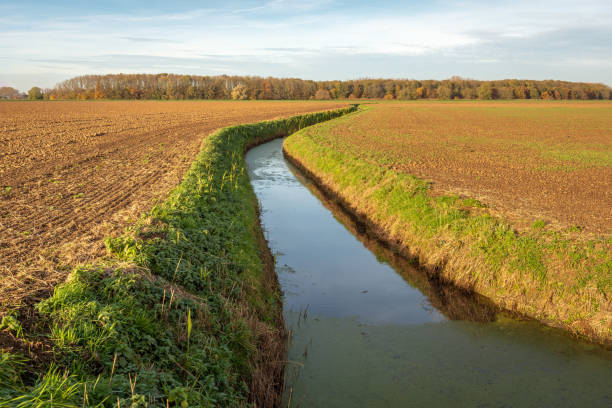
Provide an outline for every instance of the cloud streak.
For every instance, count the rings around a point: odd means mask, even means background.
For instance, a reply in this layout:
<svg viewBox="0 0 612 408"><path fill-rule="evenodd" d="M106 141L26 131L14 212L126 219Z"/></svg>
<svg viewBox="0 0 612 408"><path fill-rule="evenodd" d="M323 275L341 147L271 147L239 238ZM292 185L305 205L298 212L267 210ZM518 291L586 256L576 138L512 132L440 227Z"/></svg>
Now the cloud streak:
<svg viewBox="0 0 612 408"><path fill-rule="evenodd" d="M177 43L177 41L170 40L161 38L157 38L137 37L120 37L120 39L121 39L134 42L144 42L165 43Z"/></svg>

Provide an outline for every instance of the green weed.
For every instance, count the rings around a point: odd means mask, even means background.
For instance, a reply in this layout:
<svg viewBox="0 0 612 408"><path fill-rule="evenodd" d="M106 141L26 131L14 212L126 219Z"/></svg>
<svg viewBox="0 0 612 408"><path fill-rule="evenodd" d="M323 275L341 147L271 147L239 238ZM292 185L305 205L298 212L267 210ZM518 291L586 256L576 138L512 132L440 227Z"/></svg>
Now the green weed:
<svg viewBox="0 0 612 408"><path fill-rule="evenodd" d="M537 220L533 222L532 227L535 230L540 230L544 228L547 224L548 223L544 220Z"/></svg>
<svg viewBox="0 0 612 408"><path fill-rule="evenodd" d="M6 329L10 331L18 338L22 336L23 331L21 323L16 317L16 313L12 312L5 315L2 319L0 323L0 330Z"/></svg>

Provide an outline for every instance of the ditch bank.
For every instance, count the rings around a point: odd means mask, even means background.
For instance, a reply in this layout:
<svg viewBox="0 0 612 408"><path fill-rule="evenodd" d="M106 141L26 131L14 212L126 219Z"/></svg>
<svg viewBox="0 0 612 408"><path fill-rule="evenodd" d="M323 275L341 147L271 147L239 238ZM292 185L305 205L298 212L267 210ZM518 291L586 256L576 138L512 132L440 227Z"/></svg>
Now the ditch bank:
<svg viewBox="0 0 612 408"><path fill-rule="evenodd" d="M519 234L501 219L488 214L483 205L475 200L451 196L435 197L429 194L429 183L415 177L376 165L338 151L314 140L322 137L341 121L349 121L357 112L331 123L318 125L293 134L284 141L283 152L288 160L311 179L330 198L363 223L374 236L407 259L412 259L425 268L430 277L485 297L501 308L564 330L576 336L610 347L612 343L612 299L604 288L593 288L581 281L570 285L559 276L558 270L579 266L570 262L579 253L580 265L611 270L610 257L605 250L592 249L591 244L578 243L563 239L552 233L537 230L531 235Z"/></svg>
<svg viewBox="0 0 612 408"><path fill-rule="evenodd" d="M179 186L121 236L107 239L106 244L111 255L101 264L81 266L73 270L65 283L57 286L52 297L36 305L34 320L12 313L2 320L2 351L0 357L0 405L9 407L36 406L52 403L68 407L105 406L276 406L282 390L285 341L281 310L282 301L271 257L260 226L256 200L246 170L244 155L248 148L294 132L305 127L355 111L356 105L348 108L224 128L205 138L200 152Z"/></svg>

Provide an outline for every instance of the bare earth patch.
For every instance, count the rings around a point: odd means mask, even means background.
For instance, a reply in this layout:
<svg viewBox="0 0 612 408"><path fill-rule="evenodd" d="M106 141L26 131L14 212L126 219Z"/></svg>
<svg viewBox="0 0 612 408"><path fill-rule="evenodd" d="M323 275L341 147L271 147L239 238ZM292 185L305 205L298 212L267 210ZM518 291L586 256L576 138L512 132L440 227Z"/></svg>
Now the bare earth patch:
<svg viewBox="0 0 612 408"><path fill-rule="evenodd" d="M368 161L432 181L434 194L453 193L478 199L506 217L519 229L529 227L535 220L543 220L559 228L578 227L596 235L609 234L612 230L612 102L587 102L567 103L533 102L509 102L399 103L372 105L370 110L354 118L349 125L336 127L324 142Z"/></svg>

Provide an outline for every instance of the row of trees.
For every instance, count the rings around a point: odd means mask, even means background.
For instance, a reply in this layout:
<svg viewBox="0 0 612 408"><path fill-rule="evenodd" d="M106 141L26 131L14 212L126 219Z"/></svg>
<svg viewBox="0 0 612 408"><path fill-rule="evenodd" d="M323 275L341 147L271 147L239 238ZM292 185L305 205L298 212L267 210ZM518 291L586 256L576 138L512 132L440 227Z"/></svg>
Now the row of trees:
<svg viewBox="0 0 612 408"><path fill-rule="evenodd" d="M426 80L364 79L345 81L317 81L288 78L229 76L206 76L163 74L111 74L107 75L86 75L69 79L42 93L45 99L229 99L283 99L400 99L404 100L425 99L563 99L612 99L612 88L602 84L569 82L548 80L544 81L520 80L482 81L453 77L447 80Z"/></svg>
<svg viewBox="0 0 612 408"><path fill-rule="evenodd" d="M0 87L0 99L23 99L27 98L27 95L14 88L6 86L4 87Z"/></svg>
<svg viewBox="0 0 612 408"><path fill-rule="evenodd" d="M29 90L27 94L23 93L16 89L11 87L0 87L0 99L7 99L14 100L19 99L40 100L44 99L44 95L42 89L38 87L33 87Z"/></svg>

